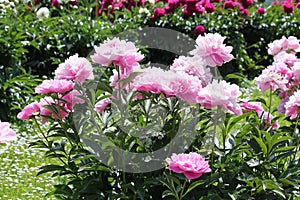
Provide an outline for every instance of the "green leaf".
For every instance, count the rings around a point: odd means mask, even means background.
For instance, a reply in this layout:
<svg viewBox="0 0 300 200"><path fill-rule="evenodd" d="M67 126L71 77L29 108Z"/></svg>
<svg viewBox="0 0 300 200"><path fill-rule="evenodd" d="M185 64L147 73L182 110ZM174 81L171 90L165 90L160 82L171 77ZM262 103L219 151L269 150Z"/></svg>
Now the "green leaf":
<svg viewBox="0 0 300 200"><path fill-rule="evenodd" d="M66 171L66 168L64 166L56 165L46 165L48 166L43 166L39 168L41 170L37 173L37 177L38 176L45 173L49 172L58 171Z"/></svg>

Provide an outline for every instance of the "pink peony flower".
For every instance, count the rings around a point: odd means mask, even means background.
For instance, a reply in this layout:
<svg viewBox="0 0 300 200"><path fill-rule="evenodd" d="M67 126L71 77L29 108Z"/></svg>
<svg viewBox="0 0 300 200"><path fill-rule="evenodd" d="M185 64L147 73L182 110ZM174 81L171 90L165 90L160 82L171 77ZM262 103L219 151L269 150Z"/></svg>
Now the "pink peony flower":
<svg viewBox="0 0 300 200"><path fill-rule="evenodd" d="M3 143L12 141L17 139L17 135L16 135L15 131L10 128L10 124L7 122L1 122L0 120L0 143Z"/></svg>
<svg viewBox="0 0 300 200"><path fill-rule="evenodd" d="M52 0L51 3L51 5L57 8L59 8L61 4L61 1L59 0Z"/></svg>
<svg viewBox="0 0 300 200"><path fill-rule="evenodd" d="M233 84L232 85L223 80L221 81L214 80L209 84L201 90L199 92L197 98L197 102L201 104L204 108L210 109L214 107L219 106L226 110L230 113L238 115L242 114L241 106L237 103L238 99L241 94L237 85Z"/></svg>
<svg viewBox="0 0 300 200"><path fill-rule="evenodd" d="M198 56L188 57L182 56L180 56L174 60L174 63L170 66L170 70L179 73L183 72L193 76L197 76L201 80L202 84L203 87L210 83L212 79L212 75L209 68L205 66L205 64L202 59L202 58Z"/></svg>
<svg viewBox="0 0 300 200"><path fill-rule="evenodd" d="M257 112L258 116L262 116L261 115L264 111L263 106L262 108L261 102L252 102L246 101L240 104L240 105L243 110L245 110L246 113L251 112L253 110L255 110Z"/></svg>
<svg viewBox="0 0 300 200"><path fill-rule="evenodd" d="M263 117L261 118L263 118L265 123L270 126L271 124L271 122L273 118L273 116L267 112L264 112ZM279 128L280 126L278 122L278 120L277 120L272 124L272 128L275 129Z"/></svg>
<svg viewBox="0 0 300 200"><path fill-rule="evenodd" d="M275 92L277 89L285 90L288 88L287 85L289 81L292 76L291 72L284 63L273 63L273 65L272 65L267 68L263 70L261 75L255 78L255 80L258 86L263 93L269 89L270 89Z"/></svg>
<svg viewBox="0 0 300 200"><path fill-rule="evenodd" d="M153 68L148 68L141 70L143 73L135 78L131 84L131 88L136 91L140 91L149 92L156 94L164 93L167 96L171 96L175 95L175 92L171 87L172 82L176 81L177 76L179 75L172 71L164 71L164 70L160 68L152 67Z"/></svg>
<svg viewBox="0 0 300 200"><path fill-rule="evenodd" d="M196 38L196 43L197 45L195 50L191 51L191 54L200 56L205 62L208 66L213 66L211 67L220 66L225 62L229 62L233 57L233 55L229 53L233 50L231 46L225 46L224 42L225 38L221 36L221 35L217 33L213 34L209 33L204 36L199 35L197 39Z"/></svg>
<svg viewBox="0 0 300 200"><path fill-rule="evenodd" d="M64 102L66 105L68 109L68 110L73 111L74 106L77 104L83 104L85 102L81 97L80 99L81 94L76 90L72 90L72 91L61 97L59 97L65 101L67 102Z"/></svg>
<svg viewBox="0 0 300 200"><path fill-rule="evenodd" d="M73 80L79 83L83 83L86 79L92 79L94 78L93 73L93 69L91 64L87 59L82 57L78 57L78 53L76 55L69 57L64 63L60 64L58 68L55 71L55 79Z"/></svg>
<svg viewBox="0 0 300 200"><path fill-rule="evenodd" d="M39 103L38 102L34 102L24 107L22 111L17 115L18 119L24 120L28 120L31 116L38 115L40 112L41 107Z"/></svg>
<svg viewBox="0 0 300 200"><path fill-rule="evenodd" d="M167 158L166 161L167 162L169 166L166 168L177 173L183 173L188 180L199 178L202 174L211 172L211 170L208 163L200 154L192 152L188 153L190 154L174 154L170 157L172 158Z"/></svg>
<svg viewBox="0 0 300 200"><path fill-rule="evenodd" d="M289 97L288 101L286 102L284 107L285 107L286 112L285 113L286 116L290 116L290 119L294 119L294 118L298 117L299 113L300 101L300 90L299 90L297 91L293 94L293 95Z"/></svg>
<svg viewBox="0 0 300 200"><path fill-rule="evenodd" d="M72 81L66 80L44 80L40 85L35 88L35 92L41 94L56 93L60 93L62 94L67 92L73 89L74 88L74 84Z"/></svg>
<svg viewBox="0 0 300 200"><path fill-rule="evenodd" d="M300 83L300 62L298 61L299 62L295 62L292 68L293 74L294 76L294 80L296 84Z"/></svg>
<svg viewBox="0 0 300 200"><path fill-rule="evenodd" d="M156 19L164 16L165 14L166 16L166 11L162 8L155 8L154 11L154 15L153 19Z"/></svg>
<svg viewBox="0 0 300 200"><path fill-rule="evenodd" d="M245 8L246 9L253 5L254 5L254 4L253 0L241 0L241 3L244 9Z"/></svg>
<svg viewBox="0 0 300 200"><path fill-rule="evenodd" d="M282 51L289 51L300 52L300 40L293 36L289 36L287 39L284 35L282 38L278 40L274 40L272 43L268 44L268 53L274 55L275 55Z"/></svg>
<svg viewBox="0 0 300 200"><path fill-rule="evenodd" d="M277 108L279 114L285 114L286 112L286 108L285 107L286 103L289 99L288 95L287 97L281 99L281 101Z"/></svg>
<svg viewBox="0 0 300 200"><path fill-rule="evenodd" d="M282 5L283 9L285 13L293 13L294 12L294 8L293 4L289 3L285 3L283 4Z"/></svg>
<svg viewBox="0 0 300 200"><path fill-rule="evenodd" d="M201 25L197 25L194 29L194 34L195 36L202 35L205 33L205 27Z"/></svg>
<svg viewBox="0 0 300 200"><path fill-rule="evenodd" d="M206 3L208 4L205 4L205 9L207 13L213 13L215 11L215 7L214 4L210 3Z"/></svg>
<svg viewBox="0 0 300 200"><path fill-rule="evenodd" d="M59 119L63 119L67 117L70 111L67 105L68 104L62 103L64 102L59 102L50 97L46 97L41 99L39 104L41 105L40 115L43 117L42 123L45 123L48 119L48 117L50 117L57 120ZM48 106L51 106L51 108L48 108Z"/></svg>
<svg viewBox="0 0 300 200"><path fill-rule="evenodd" d="M298 61L298 60L297 56L293 53L287 53L286 51L282 51L280 52L274 56L274 61L277 62L285 63L288 67L292 67L294 64L294 63Z"/></svg>
<svg viewBox="0 0 300 200"><path fill-rule="evenodd" d="M223 5L225 9L233 9L234 7L239 5L239 3L231 0L226 0Z"/></svg>
<svg viewBox="0 0 300 200"><path fill-rule="evenodd" d="M92 59L95 63L100 64L104 66L108 66L112 64L116 65L120 67L120 73L123 74L129 74L133 71L133 67L139 66L139 65L138 61L142 60L144 57L135 46L134 43L130 42L126 42L125 40L120 40L119 38L115 38L111 40L109 39L107 40L102 44L98 47L94 47L96 52L95 54L91 56Z"/></svg>
<svg viewBox="0 0 300 200"><path fill-rule="evenodd" d="M109 98L104 98L106 99L103 99L95 104L95 106L94 110L100 114L105 110L105 109L111 102Z"/></svg>
<svg viewBox="0 0 300 200"><path fill-rule="evenodd" d="M256 12L260 14L266 14L266 9L261 7L257 9Z"/></svg>

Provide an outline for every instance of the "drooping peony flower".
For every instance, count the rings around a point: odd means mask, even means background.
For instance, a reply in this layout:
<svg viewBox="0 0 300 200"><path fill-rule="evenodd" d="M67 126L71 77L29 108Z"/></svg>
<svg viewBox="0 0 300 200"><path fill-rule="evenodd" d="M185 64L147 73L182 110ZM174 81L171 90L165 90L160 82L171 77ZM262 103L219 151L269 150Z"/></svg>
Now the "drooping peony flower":
<svg viewBox="0 0 300 200"><path fill-rule="evenodd" d="M68 80L44 80L42 83L35 88L35 92L41 94L56 93L60 93L62 94L72 90L74 88L74 84L72 81Z"/></svg>
<svg viewBox="0 0 300 200"><path fill-rule="evenodd" d="M290 119L294 119L294 118L298 117L299 113L300 101L300 90L296 91L292 96L290 96L288 100L285 104L285 110L286 110L285 114L286 116L290 116Z"/></svg>
<svg viewBox="0 0 300 200"><path fill-rule="evenodd" d="M27 120L32 116L38 115L40 112L41 106L38 102L34 102L24 107L22 111L18 113L17 118L23 120Z"/></svg>
<svg viewBox="0 0 300 200"><path fill-rule="evenodd" d="M105 110L105 109L111 102L109 98L104 98L106 99L103 99L95 104L95 106L94 110L100 114Z"/></svg>
<svg viewBox="0 0 300 200"><path fill-rule="evenodd" d="M253 111L251 110L255 110L257 112L258 116L262 116L261 115L264 111L263 106L262 108L261 102L250 102L246 100L245 102L244 100L244 102L240 104L241 108L247 113Z"/></svg>
<svg viewBox="0 0 300 200"><path fill-rule="evenodd" d="M95 63L100 64L104 66L108 66L112 64L116 65L120 67L120 73L123 74L129 74L133 71L133 67L139 66L138 62L142 60L144 57L135 46L134 43L130 42L126 42L125 40L120 40L119 38L115 38L111 40L109 39L107 40L99 46L95 48L95 54L91 56L92 59Z"/></svg>
<svg viewBox="0 0 300 200"><path fill-rule="evenodd" d="M60 64L58 68L55 71L55 79L58 79L73 80L79 83L83 83L86 79L92 79L94 78L93 73L93 69L91 64L87 59L82 57L78 57L78 53L66 59L64 63Z"/></svg>
<svg viewBox="0 0 300 200"><path fill-rule="evenodd" d="M199 178L202 174L212 172L208 163L200 154L192 152L188 153L190 154L182 154L184 153L178 154L174 154L170 157L172 158L167 158L166 161L168 164L167 170L168 169L177 173L183 173L188 180Z"/></svg>
<svg viewBox="0 0 300 200"><path fill-rule="evenodd" d="M199 35L197 39L196 40L196 49L192 51L191 50L191 54L200 56L205 62L208 66L213 66L211 67L220 66L224 63L229 62L233 57L232 53L231 55L232 47L230 46L225 46L224 42L225 38L221 36L221 35L217 33L213 34L212 33L208 33L203 36Z"/></svg>
<svg viewBox="0 0 300 200"><path fill-rule="evenodd" d="M0 120L0 143L3 143L12 141L17 139L17 135L16 135L15 131L10 128L10 124L7 122L1 122Z"/></svg>
<svg viewBox="0 0 300 200"><path fill-rule="evenodd" d="M214 80L209 84L201 90L199 92L197 98L197 102L201 104L204 108L210 109L214 107L219 106L226 110L230 113L238 115L242 114L241 106L237 103L238 99L241 94L237 85L228 83L225 81L221 80L221 81Z"/></svg>

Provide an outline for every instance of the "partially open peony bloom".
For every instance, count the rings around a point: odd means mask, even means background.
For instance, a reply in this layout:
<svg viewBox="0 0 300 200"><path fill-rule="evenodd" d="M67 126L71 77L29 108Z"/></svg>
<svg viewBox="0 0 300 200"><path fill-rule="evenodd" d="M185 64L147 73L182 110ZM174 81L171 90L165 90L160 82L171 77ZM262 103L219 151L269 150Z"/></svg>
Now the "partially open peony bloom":
<svg viewBox="0 0 300 200"><path fill-rule="evenodd" d="M40 113L41 107L39 103L38 102L34 102L24 107L23 110L19 113L18 113L17 117L22 120L28 120L31 116L38 115Z"/></svg>
<svg viewBox="0 0 300 200"><path fill-rule="evenodd" d="M17 135L16 135L15 131L10 128L10 124L7 122L1 122L0 120L0 143L3 143L12 141L17 139Z"/></svg>
<svg viewBox="0 0 300 200"><path fill-rule="evenodd" d="M107 40L99 46L95 48L95 53L91 57L94 62L98 64L100 64L104 66L108 66L112 64L116 65L120 67L120 73L123 74L129 74L133 71L133 67L139 66L138 62L142 60L144 57L135 46L134 43L130 42L126 42L125 40L121 40L118 38L114 38L111 40L109 39Z"/></svg>
<svg viewBox="0 0 300 200"><path fill-rule="evenodd" d="M201 25L197 25L194 29L194 31L193 31L195 36L202 35L205 33L205 27Z"/></svg>
<svg viewBox="0 0 300 200"><path fill-rule="evenodd" d="M41 94L56 93L60 93L62 94L72 90L74 88L74 84L72 81L66 80L44 80L42 83L35 88L35 92Z"/></svg>
<svg viewBox="0 0 300 200"><path fill-rule="evenodd" d="M105 110L105 109L111 102L109 98L104 98L106 99L103 99L95 104L95 106L94 110L100 114Z"/></svg>
<svg viewBox="0 0 300 200"><path fill-rule="evenodd" d="M288 100L285 104L285 111L286 109L285 114L286 116L290 116L291 119L293 119L299 116L300 99L300 90L296 91L292 96L290 96Z"/></svg>
<svg viewBox="0 0 300 200"><path fill-rule="evenodd" d="M79 83L83 83L86 79L92 79L94 78L93 73L93 69L91 64L87 59L82 57L78 57L78 53L68 58L64 63L60 64L58 68L55 71L55 79L73 80Z"/></svg>
<svg viewBox="0 0 300 200"><path fill-rule="evenodd" d="M262 108L261 102L254 102L244 101L244 102L240 104L241 108L247 113L253 111L251 110L255 110L257 112L258 116L262 116L261 115L264 111L263 106Z"/></svg>
<svg viewBox="0 0 300 200"><path fill-rule="evenodd" d="M190 154L182 154L184 153L178 154L174 154L170 157L172 158L167 158L166 161L167 162L169 166L166 168L177 173L183 173L188 180L199 178L202 174L212 172L208 163L200 154L192 152L188 153Z"/></svg>
<svg viewBox="0 0 300 200"><path fill-rule="evenodd" d="M207 65L213 67L218 66L222 66L224 62L229 62L233 57L232 53L231 55L232 48L231 46L227 46L223 43L225 39L225 37L223 37L219 34L218 33L212 34L213 33L209 33L202 36L200 34L196 40L196 49L192 51L191 50L191 54L200 56L205 62Z"/></svg>
<svg viewBox="0 0 300 200"><path fill-rule="evenodd" d="M213 80L213 82L209 84L201 90L199 92L197 98L197 102L201 104L204 108L210 109L214 107L219 106L226 110L230 113L238 115L242 114L242 111L240 106L237 102L239 97L242 93L240 91L238 86L234 84L227 83L227 82L222 80L222 81Z"/></svg>

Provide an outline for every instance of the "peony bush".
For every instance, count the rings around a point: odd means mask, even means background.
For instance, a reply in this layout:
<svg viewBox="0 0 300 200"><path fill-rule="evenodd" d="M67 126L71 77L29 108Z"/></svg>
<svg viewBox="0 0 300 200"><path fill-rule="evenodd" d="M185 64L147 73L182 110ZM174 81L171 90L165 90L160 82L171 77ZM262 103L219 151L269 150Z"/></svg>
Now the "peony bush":
<svg viewBox="0 0 300 200"><path fill-rule="evenodd" d="M32 143L32 147L45 149L45 156L53 159L54 164L42 166L37 175L46 173L59 178L54 191L48 194L63 199L209 199L292 199L300 196L298 188L299 178L299 168L298 105L297 100L298 90L297 73L298 59L296 53L300 44L296 37L284 37L269 44L269 52L274 55L274 62L263 71L253 82L248 82L247 89L219 78L216 69L221 68L234 58L232 54L233 48L225 43L225 37L217 33L206 33L197 37L195 47L188 55L177 57L169 67L163 68L142 64L145 56L134 43L118 38L108 39L95 48L94 53L87 59L77 55L71 56L56 69L54 79L45 80L35 88L35 92L42 95L39 100L24 107L18 115L19 119L33 121L40 139ZM151 153L161 150L160 157ZM286 57L275 57L285 51ZM164 150L171 143L173 148ZM149 156L139 158L137 154Z"/></svg>

